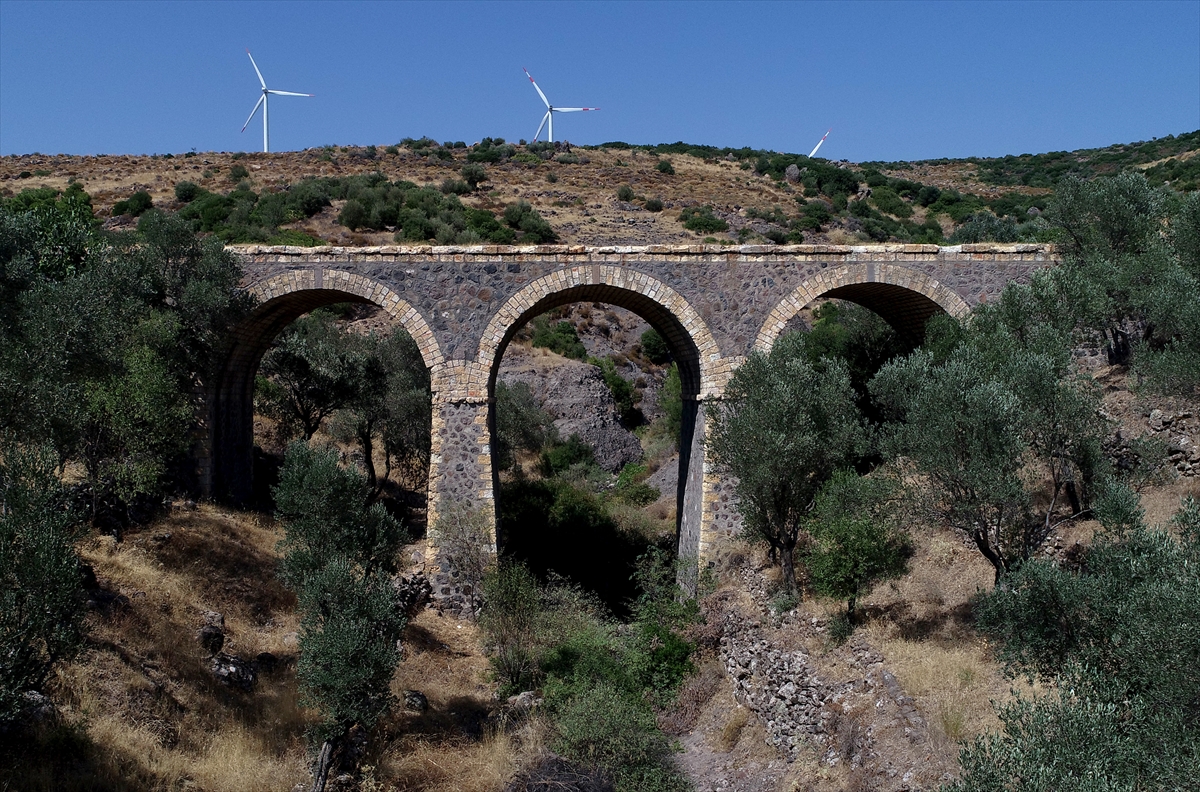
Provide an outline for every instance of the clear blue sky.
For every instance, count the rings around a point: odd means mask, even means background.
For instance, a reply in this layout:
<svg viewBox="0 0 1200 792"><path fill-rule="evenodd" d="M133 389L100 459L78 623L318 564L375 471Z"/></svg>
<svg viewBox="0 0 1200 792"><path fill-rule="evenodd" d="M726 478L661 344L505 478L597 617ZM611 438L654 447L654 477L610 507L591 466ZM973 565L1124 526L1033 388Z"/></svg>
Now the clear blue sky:
<svg viewBox="0 0 1200 792"><path fill-rule="evenodd" d="M1200 2L1074 3L1067 2L613 3L31 2L0 0L0 153L147 153L261 150L261 122L239 132L260 91L245 49L249 47L272 88L317 94L313 99L278 97L271 101L272 150L289 150L329 144L389 144L407 136L472 142L484 137L531 138L545 109L520 69L527 66L554 104L599 106L600 112L556 117L556 137L585 145L621 139L632 143L689 142L807 153L829 126L834 129L820 154L855 161L1036 153L1142 140L1200 129Z"/></svg>

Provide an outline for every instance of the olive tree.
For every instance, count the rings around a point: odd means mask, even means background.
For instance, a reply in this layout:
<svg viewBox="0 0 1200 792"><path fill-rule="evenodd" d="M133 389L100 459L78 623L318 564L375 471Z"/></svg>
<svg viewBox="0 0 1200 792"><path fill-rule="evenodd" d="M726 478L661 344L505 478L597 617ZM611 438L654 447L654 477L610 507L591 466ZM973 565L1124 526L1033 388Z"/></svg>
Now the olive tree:
<svg viewBox="0 0 1200 792"><path fill-rule="evenodd" d="M27 705L26 694L42 687L55 663L69 656L80 644L83 613L82 572L73 547L77 523L68 507L66 493L55 475L55 456L49 447L21 448L8 444L0 453L0 726L18 719Z"/></svg>
<svg viewBox="0 0 1200 792"><path fill-rule="evenodd" d="M808 359L803 334L790 334L780 338L769 354L754 352L731 377L723 402L708 405L709 448L718 465L736 480L735 489L746 532L767 542L780 558L785 586L790 593L796 590L795 562L798 543L807 538L811 511L818 492L837 469L852 465L868 448L868 433L854 402L854 394L846 364L839 360L821 359L815 364Z"/></svg>
<svg viewBox="0 0 1200 792"><path fill-rule="evenodd" d="M351 402L361 379L368 354L365 340L340 328L328 311L319 310L297 320L281 334L276 344L262 359L256 384L256 395L262 410L278 421L285 435L311 439L325 419Z"/></svg>
<svg viewBox="0 0 1200 792"><path fill-rule="evenodd" d="M371 729L393 701L388 685L400 657L398 645L406 620L389 574L396 571L397 555L408 535L378 502L370 505L372 490L358 471L339 467L336 451L316 451L297 441L289 447L274 498L286 532L282 543L281 578L297 592L301 617L298 675L305 703L321 711L321 720L309 733L321 746L316 767L314 791L322 790L334 757L352 728Z"/></svg>
<svg viewBox="0 0 1200 792"><path fill-rule="evenodd" d="M823 595L845 599L847 603L847 621L853 625L857 600L876 582L902 576L907 570L907 562L913 552L912 545L900 522L900 500L895 483L882 476L863 478L848 470L837 471L822 489L814 509L813 546L805 559L814 589Z"/></svg>
<svg viewBox="0 0 1200 792"><path fill-rule="evenodd" d="M1046 215L1056 230L1065 256L1062 264L1055 272L1055 279L1078 326L1103 336L1112 363L1128 363L1162 387L1185 392L1200 382L1200 259L1200 195L1179 196L1166 189L1153 187L1141 173L1124 173L1117 176L1086 181L1068 178L1061 182Z"/></svg>
<svg viewBox="0 0 1200 792"><path fill-rule="evenodd" d="M1078 567L1066 568L1044 560L1030 561L1008 579L1006 586L984 594L974 603L980 630L992 640L1011 674L1026 674L1053 683L1055 693L1035 698L1022 696L998 708L1002 730L975 740L962 750L962 777L946 788L951 792L1032 791L1050 789L1104 790L1193 788L1200 768L1200 744L1195 727L1200 690L1200 582L1200 506L1187 499L1174 520L1178 535L1145 527L1136 495L1119 489L1108 492L1104 504L1096 506L1105 527Z"/></svg>

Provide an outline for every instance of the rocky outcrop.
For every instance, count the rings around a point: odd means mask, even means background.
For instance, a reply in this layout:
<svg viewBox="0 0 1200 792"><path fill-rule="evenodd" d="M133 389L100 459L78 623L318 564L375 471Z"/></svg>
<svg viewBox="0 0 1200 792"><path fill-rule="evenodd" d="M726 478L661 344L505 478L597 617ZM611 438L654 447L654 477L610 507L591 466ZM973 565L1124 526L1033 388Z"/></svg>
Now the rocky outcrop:
<svg viewBox="0 0 1200 792"><path fill-rule="evenodd" d="M551 361L538 352L512 346L506 355L499 376L505 383L525 382L553 419L561 438L577 435L593 448L597 465L611 472L617 472L626 464L639 460L642 452L639 440L620 424L612 395L599 369L584 362L556 357Z"/></svg>

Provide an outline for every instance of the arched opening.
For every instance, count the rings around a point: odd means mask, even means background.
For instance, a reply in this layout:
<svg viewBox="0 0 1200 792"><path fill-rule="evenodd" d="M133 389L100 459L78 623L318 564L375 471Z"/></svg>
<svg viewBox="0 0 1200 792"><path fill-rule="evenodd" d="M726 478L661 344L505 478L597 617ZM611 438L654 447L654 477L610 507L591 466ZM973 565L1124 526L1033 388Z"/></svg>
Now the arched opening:
<svg viewBox="0 0 1200 792"><path fill-rule="evenodd" d="M360 276L345 279L325 278L333 283L320 283L320 275L309 272L307 280L290 275L279 276L251 287L250 291L260 298L260 303L251 314L231 335L225 362L208 391L207 458L202 460L202 476L207 496L237 504L249 504L255 496L254 425L254 400L255 378L264 355L281 332L299 318L319 308L344 303L368 304L379 307L392 325L409 333L415 342L427 372L441 358L427 324L410 306L384 287Z"/></svg>
<svg viewBox="0 0 1200 792"><path fill-rule="evenodd" d="M891 325L901 337L910 343L919 343L924 337L925 326L931 316L941 312L960 319L970 312L970 307L959 295L932 278L908 268L881 262L849 265L822 271L800 285L776 305L759 331L753 348L767 352L794 318L819 298L834 298L856 303L876 313Z"/></svg>
<svg viewBox="0 0 1200 792"><path fill-rule="evenodd" d="M680 408L677 477L673 477L674 524L673 549L680 557L691 558L693 567L699 547L700 525L703 514L703 418L699 402L710 379L702 349L715 350L716 346L699 316L670 288L653 281L631 288L604 281L602 272L598 282L569 284L532 284L509 301L516 306L500 310L484 335L478 359L488 372L489 419L494 451L497 434L496 395L502 360L514 337L533 320L560 307L582 303L586 310L604 311L604 306L618 307L640 318L662 338L677 368L681 399ZM585 534L603 528L580 513L580 534L547 535L547 522L538 520L539 512L548 508L545 491L533 485L507 486L507 493L518 493L505 502L506 489L496 465L493 469L500 521L498 535L501 552L515 555L541 574L553 569L600 593L616 610L623 606L631 570L626 568L638 546L614 534L605 538Z"/></svg>

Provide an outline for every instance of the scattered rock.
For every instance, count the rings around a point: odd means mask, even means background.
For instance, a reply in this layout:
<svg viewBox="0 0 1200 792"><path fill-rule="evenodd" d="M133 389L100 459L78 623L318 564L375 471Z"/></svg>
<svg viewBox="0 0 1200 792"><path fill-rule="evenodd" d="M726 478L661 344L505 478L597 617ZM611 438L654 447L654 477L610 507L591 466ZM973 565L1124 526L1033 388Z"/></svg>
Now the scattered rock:
<svg viewBox="0 0 1200 792"><path fill-rule="evenodd" d="M211 657L219 654L224 645L225 637L223 630L219 627L210 624L206 624L199 629L197 636L199 641L202 646Z"/></svg>
<svg viewBox="0 0 1200 792"><path fill-rule="evenodd" d="M252 689L256 680L256 673L252 663L249 663L234 655L217 654L209 659L209 668L219 681L228 686L247 691Z"/></svg>
<svg viewBox="0 0 1200 792"><path fill-rule="evenodd" d="M429 703L427 697L418 690L404 690L403 697L405 709L411 711L423 714L429 710Z"/></svg>
<svg viewBox="0 0 1200 792"><path fill-rule="evenodd" d="M398 607L408 619L413 619L430 600L433 592L432 584L425 575L417 573L407 575L397 576L392 579L392 585L396 593Z"/></svg>
<svg viewBox="0 0 1200 792"><path fill-rule="evenodd" d="M794 163L787 166L784 176L787 182L793 184L798 183L800 179L800 171L798 166Z"/></svg>

